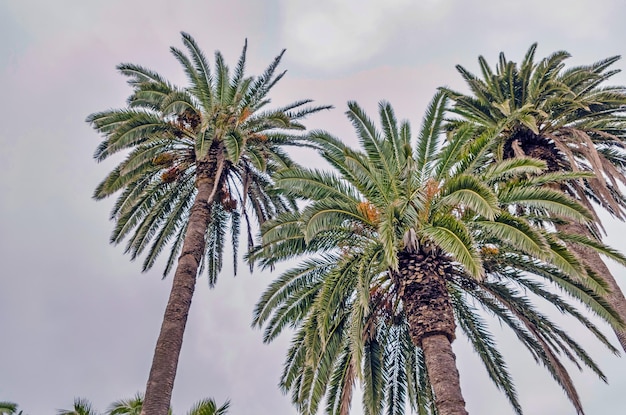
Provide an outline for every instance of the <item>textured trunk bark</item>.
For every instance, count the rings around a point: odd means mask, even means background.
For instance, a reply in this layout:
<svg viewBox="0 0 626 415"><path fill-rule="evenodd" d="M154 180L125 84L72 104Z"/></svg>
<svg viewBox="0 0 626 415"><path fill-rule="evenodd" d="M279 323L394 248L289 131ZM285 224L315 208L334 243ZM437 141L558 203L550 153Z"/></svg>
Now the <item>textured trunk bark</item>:
<svg viewBox="0 0 626 415"><path fill-rule="evenodd" d="M195 287L198 268L203 256L205 247L205 234L210 222L210 208L208 201L213 189L215 179L212 175L215 169L206 162L197 162L197 185L198 190L195 200L190 212L189 222L173 281L160 332L155 349L153 360L148 380L141 415L167 415L169 410L172 392L187 319Z"/></svg>
<svg viewBox="0 0 626 415"><path fill-rule="evenodd" d="M574 244L568 244L568 247L573 251L605 281L609 287L609 292L605 297L610 306L617 311L622 320L626 323L626 299L615 279L606 265L598 253L590 249ZM560 224L556 226L558 230L566 233L579 234L592 238L587 228L583 225L576 223L569 223L565 224ZM623 350L626 351L626 329L622 329L614 328L614 331Z"/></svg>
<svg viewBox="0 0 626 415"><path fill-rule="evenodd" d="M456 366L455 357L451 346L451 342L446 335L437 334L426 336L422 341L422 348L424 355L428 374L435 396L435 402L439 415L469 415L465 408L465 402L462 395L459 378L459 374Z"/></svg>
<svg viewBox="0 0 626 415"><path fill-rule="evenodd" d="M446 275L448 271L448 262L445 258L420 252L414 254L404 251L399 253L399 271L397 275L400 295L403 301L412 340L415 345L422 348L426 362L426 367L435 397L435 402L439 415L468 415L460 386L460 379L451 345L455 337L455 323L453 311L446 285Z"/></svg>

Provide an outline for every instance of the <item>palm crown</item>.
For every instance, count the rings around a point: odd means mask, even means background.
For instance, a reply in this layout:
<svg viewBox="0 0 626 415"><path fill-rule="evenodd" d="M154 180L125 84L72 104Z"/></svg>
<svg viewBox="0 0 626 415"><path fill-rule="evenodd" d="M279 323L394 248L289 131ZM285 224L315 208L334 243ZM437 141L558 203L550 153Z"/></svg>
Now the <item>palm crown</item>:
<svg viewBox="0 0 626 415"><path fill-rule="evenodd" d="M0 415L22 415L23 413L24 412L20 410L18 413L18 405L12 402L5 401L1 401L0 404Z"/></svg>
<svg viewBox="0 0 626 415"><path fill-rule="evenodd" d="M476 303L510 327L538 361L542 362L564 389L578 410L583 412L576 391L558 355L562 352L574 361L581 360L602 377L602 373L579 345L533 306L518 289L530 290L576 318L613 351L599 330L564 299L545 288L544 284L558 284L615 325L620 320L592 288L596 286L575 256L562 247L565 236L531 226L533 221L550 221L555 215L586 223L592 216L586 209L558 191L536 186L542 180L559 182L568 177L537 176L547 168L544 162L526 157L492 164L490 150L498 131L488 131L476 138L475 128L462 128L442 147L441 127L447 99L438 94L430 105L415 146L411 145L411 131L407 121L399 125L389 104L380 104L381 133L356 103L350 103L348 115L357 132L363 151L355 151L325 132L314 132L309 138L338 174L312 170L292 169L278 174L276 182L292 196L311 200L300 214L284 214L262 226L262 245L250 256L267 266L299 254L319 254L286 272L266 290L255 311L255 325L266 325L265 341L271 341L287 326L295 326L296 333L286 361L281 383L303 414L314 414L325 396L327 414L347 414L356 380L364 383L364 408L366 414L403 413L406 402L419 413L466 413L454 363L437 358L440 353L453 356L450 346L455 337L455 319L475 347L495 384L504 391L517 412L521 413L515 389L493 338L472 303ZM614 251L584 237L578 243L590 245L625 263L625 258ZM517 217L509 212L520 206L534 215ZM451 396L450 385L459 389Z"/></svg>
<svg viewBox="0 0 626 415"><path fill-rule="evenodd" d="M589 206L589 200L599 203L621 219L625 203L616 181L626 182L623 175L626 158L623 141L626 137L626 118L624 110L626 103L626 89L622 86L604 86L603 83L620 71L608 69L621 57L614 56L589 65L565 69L565 61L570 55L564 51L556 52L538 62L534 61L537 44L532 44L520 65L508 60L502 52L494 72L483 57L479 57L482 78L471 73L461 66L456 66L471 90L471 96L442 88L454 101L453 112L461 116L461 122L468 121L487 127L499 126L502 130L499 157L509 157L524 154L544 159L551 171L593 171L597 176L581 181L572 181L567 184L567 190Z"/></svg>
<svg viewBox="0 0 626 415"><path fill-rule="evenodd" d="M140 415L143 405L143 396L137 393L133 398L127 399L123 399L113 402L106 411L106 415ZM187 415L226 415L230 406L230 401L226 401L222 406L218 407L215 401L211 398L206 398L194 404L191 409L187 412ZM57 415L98 415L97 411L93 409L92 405L88 400L81 398L75 398L72 410L61 410L57 411ZM168 414L171 415L172 411L170 407Z"/></svg>
<svg viewBox="0 0 626 415"><path fill-rule="evenodd" d="M110 241L117 243L129 236L127 248L133 259L148 248L143 268L149 269L163 249L173 242L165 272L169 271L180 252L190 209L197 191L196 182L206 177L213 181L210 202L213 209L205 257L211 285L220 268L226 225L230 219L233 230L233 249L237 249L237 234L242 213L249 226L249 212L262 222L276 213L291 208L289 201L269 189L270 173L293 164L280 146L290 141L289 130L301 130L305 128L297 121L306 115L326 107L306 107L310 100L299 101L277 109L267 110L269 92L285 73L274 73L282 57L282 52L259 78L245 77L246 45L232 75L219 52L215 56L215 73L211 72L207 61L195 42L188 34L183 33L183 40L189 55L175 48L170 49L188 75L190 86L183 89L171 84L154 71L132 64L122 64L117 67L127 78L134 91L128 100L128 107L91 114L87 120L106 138L97 149L95 157L99 162L120 151L133 150L97 187L93 197L100 199L122 191L112 211L112 218L117 222Z"/></svg>
<svg viewBox="0 0 626 415"><path fill-rule="evenodd" d="M57 411L57 415L98 415L97 411L93 407L91 403L87 399L81 398L75 398L73 404L72 409L67 410L63 409Z"/></svg>

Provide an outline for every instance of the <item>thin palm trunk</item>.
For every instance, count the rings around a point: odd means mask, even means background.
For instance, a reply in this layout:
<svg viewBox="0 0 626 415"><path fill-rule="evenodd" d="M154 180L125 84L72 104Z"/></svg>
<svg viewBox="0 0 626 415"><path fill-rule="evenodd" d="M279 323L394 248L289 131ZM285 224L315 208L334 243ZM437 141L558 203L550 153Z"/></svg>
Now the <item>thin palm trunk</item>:
<svg viewBox="0 0 626 415"><path fill-rule="evenodd" d="M205 235L210 222L211 209L208 202L213 192L215 180L213 176L215 169L210 162L197 162L197 179L196 184L198 191L190 212L188 225L181 253L175 273L169 299L166 308L160 332L155 349L152 365L147 384L141 415L168 415L174 382L186 324L196 283L197 272L205 250Z"/></svg>
<svg viewBox="0 0 626 415"><path fill-rule="evenodd" d="M615 279L606 265L598 253L588 248L573 244L568 244L568 247L584 260L587 265L593 269L602 280L608 285L609 291L604 297L609 304L619 315L622 321L626 323L626 299ZM567 233L583 235L592 238L588 229L583 225L576 223L569 223L556 225L557 230ZM623 350L626 351L626 328L613 328Z"/></svg>
<svg viewBox="0 0 626 415"><path fill-rule="evenodd" d="M403 301L412 340L415 345L422 348L425 358L427 371L435 397L435 402L439 415L468 415L460 386L460 379L451 345L455 337L455 323L452 305L446 287L447 261L436 254L403 252L399 253L399 279L400 295Z"/></svg>

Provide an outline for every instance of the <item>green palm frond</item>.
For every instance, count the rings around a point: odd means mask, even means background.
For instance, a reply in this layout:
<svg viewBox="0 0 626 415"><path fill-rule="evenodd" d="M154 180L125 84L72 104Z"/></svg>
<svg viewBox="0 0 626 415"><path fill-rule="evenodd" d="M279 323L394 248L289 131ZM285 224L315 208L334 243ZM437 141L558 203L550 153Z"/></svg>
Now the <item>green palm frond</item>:
<svg viewBox="0 0 626 415"><path fill-rule="evenodd" d="M493 220L499 212L498 201L496 196L490 188L477 177L470 175L464 174L455 176L446 182L446 186L442 190L441 199L437 202L442 206L450 206L467 208L488 219Z"/></svg>
<svg viewBox="0 0 626 415"><path fill-rule="evenodd" d="M379 166L385 173L386 177L391 178L397 170L394 165L394 159L389 157L392 143L392 138L387 137L383 140L376 127L356 102L348 102L349 109L346 114L352 123L356 131L363 148L369 160L373 166ZM397 195L397 189L393 188L393 181L389 181L392 186L391 191Z"/></svg>
<svg viewBox="0 0 626 415"><path fill-rule="evenodd" d="M454 257L456 261L462 264L469 274L478 279L484 277L484 271L482 265L482 261L475 247L476 246L470 232L462 222L450 215L446 215L438 218L430 225L424 227L423 232L425 236L432 240L435 244Z"/></svg>
<svg viewBox="0 0 626 415"><path fill-rule="evenodd" d="M17 411L18 405L12 402L5 401L1 401L3 402L0 402L0 414L3 415L12 415L17 414Z"/></svg>
<svg viewBox="0 0 626 415"><path fill-rule="evenodd" d="M371 415L380 414L383 404L384 383L383 360L383 350L380 344L376 338L370 338L365 341L364 348L363 379L363 404L366 414Z"/></svg>
<svg viewBox="0 0 626 415"><path fill-rule="evenodd" d="M138 393L132 398L128 399L124 399L116 401L110 404L107 410L107 415L140 415L143 405L143 395Z"/></svg>
<svg viewBox="0 0 626 415"><path fill-rule="evenodd" d="M353 390L356 377L354 368L353 357L348 346L349 345L345 345L343 350L336 361L332 377L329 382L326 404L325 413L330 414L344 415L349 413Z"/></svg>
<svg viewBox="0 0 626 415"><path fill-rule="evenodd" d="M200 401L193 405L193 406L187 413L187 415L226 415L230 407L230 401L228 400L222 405L218 407L216 401L210 398L208 398Z"/></svg>
<svg viewBox="0 0 626 415"><path fill-rule="evenodd" d="M568 233L558 232L557 235L561 240L584 246L597 252L604 255L604 256L613 260L622 265L626 266L626 256L619 251L605 244L600 241L589 238L583 235L579 235Z"/></svg>
<svg viewBox="0 0 626 415"><path fill-rule="evenodd" d="M131 86L140 85L148 83L167 85L167 81L158 73L142 66L128 63L122 63L117 66L118 71L122 74L130 78L128 81Z"/></svg>
<svg viewBox="0 0 626 415"><path fill-rule="evenodd" d="M204 54L195 41L188 33L182 32L182 39L185 46L191 55L191 59L194 63L194 69L193 74L195 75L192 80L192 90L202 104L204 111L208 112L211 110L213 98L212 89L213 81L209 64ZM245 62L245 49L247 45L247 41L244 44L244 51L242 54L242 58Z"/></svg>
<svg viewBox="0 0 626 415"><path fill-rule="evenodd" d="M444 177L448 177L454 173L454 166L458 163L460 156L464 150L470 143L476 139L476 129L467 123L455 132L454 140L450 142L441 150L435 170L434 176L438 178ZM487 136L490 134L482 134Z"/></svg>
<svg viewBox="0 0 626 415"><path fill-rule="evenodd" d="M510 205L515 204L520 204L531 207L547 209L555 215L564 216L573 220L584 223L592 220L593 216L586 208L561 192L543 187L535 187L525 186L521 187L515 186L509 186L501 190L498 196L501 203Z"/></svg>
<svg viewBox="0 0 626 415"><path fill-rule="evenodd" d="M390 415L404 415L405 411L405 403L407 400L407 395L408 377L411 373L407 373L407 354L402 339L407 336L406 329L406 325L400 326L392 326L385 340L386 346L384 350L384 360L383 365L385 372L384 377L386 384L384 389L385 393L385 405L387 408L386 413Z"/></svg>
<svg viewBox="0 0 626 415"><path fill-rule="evenodd" d="M545 176L541 174L546 170L546 164L544 161L528 157L515 157L515 158L504 160L502 162L492 165L484 172L483 176L484 180L491 184L500 181L506 181L512 178L527 175L535 176L539 178ZM554 179L556 181L563 181L569 179L581 178L578 176L559 176Z"/></svg>
<svg viewBox="0 0 626 415"><path fill-rule="evenodd" d="M523 220L507 213L503 212L494 221L478 221L473 224L478 230L484 233L486 238L493 238L496 240L505 241L516 249L529 255L536 258L545 259L548 245L543 236L543 235Z"/></svg>
<svg viewBox="0 0 626 415"><path fill-rule="evenodd" d="M427 108L422 123L422 128L419 134L415 157L417 170L419 177L425 177L430 174L430 169L433 164L436 152L440 146L441 130L444 113L447 103L447 98L444 93L438 92L432 99Z"/></svg>

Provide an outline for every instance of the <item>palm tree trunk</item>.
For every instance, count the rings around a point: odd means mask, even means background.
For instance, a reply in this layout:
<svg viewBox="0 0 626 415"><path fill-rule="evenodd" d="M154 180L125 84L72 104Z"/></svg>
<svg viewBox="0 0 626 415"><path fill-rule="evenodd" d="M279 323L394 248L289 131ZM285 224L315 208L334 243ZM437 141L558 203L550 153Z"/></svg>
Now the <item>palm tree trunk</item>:
<svg viewBox="0 0 626 415"><path fill-rule="evenodd" d="M609 304L619 315L622 321L626 323L626 299L615 279L606 265L598 253L588 248L574 244L568 244L568 247L573 251L592 269L605 281L609 288L609 292L605 295L605 299ZM569 223L556 225L557 230L567 233L583 235L590 238L593 238L586 226L576 223ZM623 350L626 351L626 328L613 328L614 331Z"/></svg>
<svg viewBox="0 0 626 415"><path fill-rule="evenodd" d="M462 395L460 385L460 379L456 364L456 359L451 346L451 342L446 335L439 334L426 336L422 341L422 348L424 355L428 374L435 396L435 402L439 415L469 415L465 408L465 402Z"/></svg>
<svg viewBox="0 0 626 415"><path fill-rule="evenodd" d="M215 179L212 173L215 169L207 162L197 162L197 179L196 184L198 191L191 210L187 229L174 277L169 299L167 304L160 332L155 349L153 360L146 388L145 396L141 415L167 415L170 405L172 392L187 319L196 283L197 271L205 250L205 235L210 222L210 206L208 202L209 198L212 193Z"/></svg>
<svg viewBox="0 0 626 415"><path fill-rule="evenodd" d="M452 307L446 284L448 261L444 258L422 252L414 253L403 251L398 254L399 264L399 292L404 305L411 337L414 344L423 350L427 371L435 397L435 402L439 415L468 415L460 386L460 379L451 345L454 340L456 326Z"/></svg>

